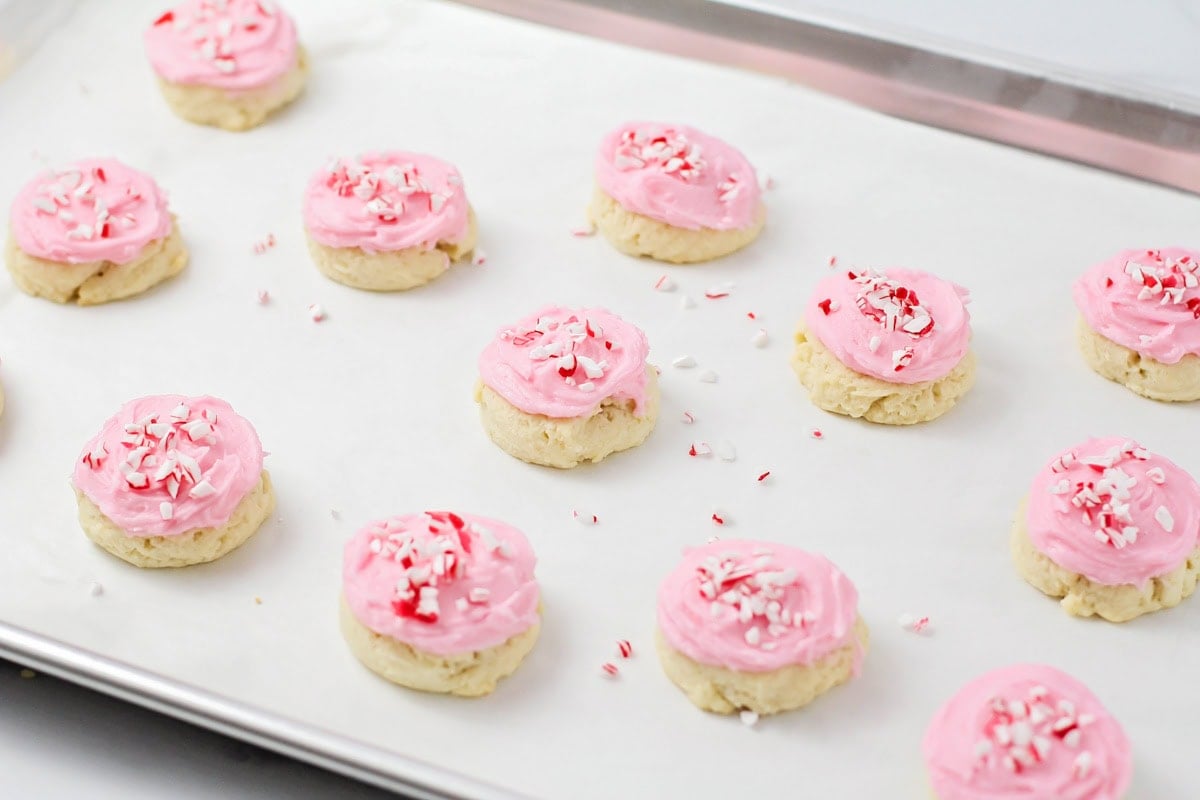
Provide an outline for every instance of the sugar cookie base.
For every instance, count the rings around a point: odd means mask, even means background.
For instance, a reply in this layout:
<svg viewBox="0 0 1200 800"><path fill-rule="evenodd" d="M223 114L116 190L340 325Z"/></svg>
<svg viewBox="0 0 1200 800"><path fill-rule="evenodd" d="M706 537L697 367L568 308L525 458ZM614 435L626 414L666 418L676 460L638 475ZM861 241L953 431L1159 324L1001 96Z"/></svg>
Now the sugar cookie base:
<svg viewBox="0 0 1200 800"><path fill-rule="evenodd" d="M1012 529L1010 547L1017 570L1026 581L1047 595L1061 599L1060 604L1067 613L1080 617L1098 616L1111 622L1125 622L1143 614L1175 606L1194 593L1200 574L1200 547L1181 565L1173 571L1151 579L1142 587L1130 584L1112 586L1095 583L1060 566L1036 548L1028 534L1026 518L1026 504L1022 503Z"/></svg>
<svg viewBox="0 0 1200 800"><path fill-rule="evenodd" d="M124 264L102 261L73 264L46 260L29 254L20 249L10 234L5 247L5 262L16 286L28 294L61 303L74 302L81 306L101 304L137 295L181 272L188 263L188 254L175 220L167 237L149 242L134 259Z"/></svg>
<svg viewBox="0 0 1200 800"><path fill-rule="evenodd" d="M1092 330L1081 316L1077 328L1078 342L1086 363L1098 374L1150 399L1173 402L1186 402L1200 399L1200 356L1188 354L1175 364L1167 364L1142 355L1111 340Z"/></svg>
<svg viewBox="0 0 1200 800"><path fill-rule="evenodd" d="M162 94L171 110L178 116L191 122L237 132L251 129L261 124L273 113L293 102L304 89L309 69L307 54L302 47L297 50L297 64L289 71L268 86L234 91L210 86L173 83L158 77L158 83Z"/></svg>
<svg viewBox="0 0 1200 800"><path fill-rule="evenodd" d="M340 627L352 653L369 669L391 682L417 690L467 697L484 696L494 691L499 681L515 672L536 643L540 630L540 622L497 646L478 651L444 656L424 652L394 638L377 633L361 623L350 610L343 597L340 603Z"/></svg>
<svg viewBox="0 0 1200 800"><path fill-rule="evenodd" d="M813 404L824 410L882 424L907 425L930 421L946 413L973 386L975 378L975 356L969 350L947 375L939 379L912 384L891 383L854 371L838 360L830 350L801 326L795 335L796 346L792 358L792 365L801 382L808 390Z"/></svg>
<svg viewBox="0 0 1200 800"><path fill-rule="evenodd" d="M727 715L742 710L749 710L761 715L773 714L802 707L831 689L846 682L854 675L855 645L849 644L808 665L790 665L773 671L757 673L737 671L696 662L667 643L660 630L656 634L656 646L662 666L669 679L679 687L692 703L703 710ZM865 656L869 642L868 628L860 616L853 630Z"/></svg>
<svg viewBox="0 0 1200 800"><path fill-rule="evenodd" d="M604 400L594 415L585 418L561 419L526 413L515 407L493 390L480 382L476 384L475 399L480 406L483 425L488 435L502 450L519 459L530 463L563 469L573 468L585 462L599 462L610 454L635 447L645 441L656 423L660 399L656 371L648 366L643 415L635 416L632 401L618 402L610 398Z"/></svg>
<svg viewBox="0 0 1200 800"><path fill-rule="evenodd" d="M100 511L98 507L80 491L76 490L81 525L86 535L101 548L129 563L142 568L175 568L214 561L235 549L250 539L274 510L275 498L268 473L264 470L257 485L236 507L229 521L221 527L196 529L176 536L130 536Z"/></svg>
<svg viewBox="0 0 1200 800"><path fill-rule="evenodd" d="M702 229L694 230L672 226L626 209L616 200L600 189L595 188L589 210L589 217L599 230L617 250L632 256L643 256L670 263L684 264L708 261L730 254L750 244L761 233L766 217L766 207L760 204L753 222L746 228L727 230Z"/></svg>
<svg viewBox="0 0 1200 800"><path fill-rule="evenodd" d="M477 233L476 219L473 210L469 210L467 233L460 242L438 242L435 248L413 247L397 251L369 253L357 247L349 248L331 247L315 241L310 235L306 235L309 251L316 266L326 277L353 288L375 291L401 291L411 289L428 283L446 272L451 264L472 251L476 243Z"/></svg>

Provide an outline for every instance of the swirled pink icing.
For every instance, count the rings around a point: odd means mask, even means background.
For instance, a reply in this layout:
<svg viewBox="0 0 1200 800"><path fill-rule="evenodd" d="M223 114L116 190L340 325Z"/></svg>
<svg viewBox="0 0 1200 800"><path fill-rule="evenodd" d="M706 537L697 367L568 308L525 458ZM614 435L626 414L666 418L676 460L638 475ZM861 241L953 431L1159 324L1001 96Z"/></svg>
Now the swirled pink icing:
<svg viewBox="0 0 1200 800"><path fill-rule="evenodd" d="M1144 585L1149 579L1176 570L1200 545L1200 486L1188 473L1167 459L1147 451L1135 442L1119 437L1091 439L1056 456L1033 480L1027 508L1027 530L1034 547L1060 566L1103 585Z"/></svg>
<svg viewBox="0 0 1200 800"><path fill-rule="evenodd" d="M1186 355L1200 355L1200 251L1174 247L1157 250L1127 250L1091 268L1074 283L1073 292L1076 304L1091 329L1110 340L1162 363L1175 364Z"/></svg>
<svg viewBox="0 0 1200 800"><path fill-rule="evenodd" d="M231 91L248 90L266 86L281 78L296 66L298 56L297 33L293 20L270 0L186 0L158 17L144 33L144 43L148 57L156 73L165 80L177 84L210 86Z"/></svg>
<svg viewBox="0 0 1200 800"><path fill-rule="evenodd" d="M938 379L950 373L967 352L971 336L967 289L921 271L893 268L881 273L870 271L837 271L824 278L815 289L806 308L806 327L844 365L857 372L891 383L912 384Z"/></svg>
<svg viewBox="0 0 1200 800"><path fill-rule="evenodd" d="M657 615L660 632L671 647L697 662L744 672L767 672L791 665L808 665L849 644L855 649L854 674L859 672L863 651L854 630L858 616L857 591L851 582L825 557L781 544L757 541L722 540L687 550L680 565L659 585Z"/></svg>
<svg viewBox="0 0 1200 800"><path fill-rule="evenodd" d="M531 628L539 619L539 589L534 577L536 558L523 533L501 522L478 516L441 511L396 516L367 524L347 543L344 552L343 593L351 614L372 631L398 640L424 652L445 656L472 652L494 647Z"/></svg>
<svg viewBox="0 0 1200 800"><path fill-rule="evenodd" d="M337 159L313 175L305 191L303 212L305 224L311 237L323 245L342 248L358 247L369 253L400 250L413 247L431 249L441 242L457 243L467 235L469 228L469 205L463 189L463 181L455 167L432 156L398 151L367 153L355 159Z"/></svg>
<svg viewBox="0 0 1200 800"><path fill-rule="evenodd" d="M479 356L479 368L482 382L521 411L553 418L574 418L591 416L605 399L633 400L636 414L644 409L646 388L646 360L650 347L642 330L608 311L597 308L576 309L548 306L500 330Z"/></svg>
<svg viewBox="0 0 1200 800"><path fill-rule="evenodd" d="M1122 728L1086 687L1065 673L1046 665L1020 664L991 671L968 683L934 715L921 746L937 800L1118 800L1127 789L1132 775L1131 747Z"/></svg>
<svg viewBox="0 0 1200 800"><path fill-rule="evenodd" d="M130 537L173 536L201 528L220 527L228 522L237 506L258 483L263 467L263 450L255 429L224 401L206 396L161 395L141 398L126 403L86 445L73 473L74 486Z"/></svg>
<svg viewBox="0 0 1200 800"><path fill-rule="evenodd" d="M62 263L80 263L102 261L123 264L133 260L149 242L168 236L173 225L165 194L149 176L114 159L108 158L80 161L62 170L43 173L24 185L15 198L10 213L11 233L20 249L31 256Z"/></svg>
<svg viewBox="0 0 1200 800"><path fill-rule="evenodd" d="M755 170L743 155L729 144L688 126L648 122L628 122L606 134L602 140L595 161L597 186L627 210L679 228L726 230L745 228L753 224L759 211L760 191Z"/></svg>

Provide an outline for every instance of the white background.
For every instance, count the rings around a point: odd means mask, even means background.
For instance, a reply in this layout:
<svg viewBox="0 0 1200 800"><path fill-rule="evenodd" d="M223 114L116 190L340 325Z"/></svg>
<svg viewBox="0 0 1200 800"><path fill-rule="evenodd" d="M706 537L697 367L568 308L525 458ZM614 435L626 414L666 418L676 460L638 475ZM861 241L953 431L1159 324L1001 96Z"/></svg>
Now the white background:
<svg viewBox="0 0 1200 800"><path fill-rule="evenodd" d="M868 30L885 38L976 59L984 58L1006 64L1028 66L1030 71L1092 84L1122 94L1147 97L1163 103L1172 101L1200 111L1200 50L1194 44L1200 31L1200 0L1149 0L1135 3L1120 0L934 0L716 0L726 4L765 10L779 14L823 21L836 26Z"/></svg>
<svg viewBox="0 0 1200 800"><path fill-rule="evenodd" d="M1200 202L1185 195L866 113L773 79L646 54L438 4L290 2L315 60L305 99L265 128L240 136L189 126L171 117L156 96L135 38L158 4L87 5L0 92L0 197L9 197L44 163L110 152L153 173L170 192L194 261L185 275L138 300L95 309L59 308L0 283L0 372L10 404L0 423L0 618L361 738L522 790L553 797L752 795L795 782L814 797L923 797L918 741L928 717L955 687L983 670L1016 660L1047 660L1084 679L1124 722L1136 747L1135 797L1165 800L1189 795L1200 602L1119 627L1070 619L1015 576L1006 556L1007 525L1031 475L1053 452L1090 434L1127 433L1198 473L1194 407L1154 405L1090 374L1073 349L1070 279L1121 247L1193 242ZM449 506L506 519L525 529L538 551L547 611L542 640L523 668L493 696L474 703L402 692L367 674L344 649L335 627L341 544L359 523L396 512ZM661 674L650 653L655 586L686 545L709 537L714 505L733 520L720 534L781 540L823 551L857 582L874 639L863 677L800 712L761 722L757 729L695 711ZM95 550L79 532L66 479L83 441L127 398L170 391L220 394L258 426L279 495L279 511L250 544L215 565L175 572L139 572ZM657 364L688 353L722 376L714 386L666 366L662 420L647 445L592 468L559 473L516 463L485 440L470 399L477 353L494 329L547 301L604 304L647 329ZM915 265L951 277L973 290L979 385L950 416L918 429L883 429L823 415L811 407L787 366L788 337L809 290L835 253L844 265ZM714 265L669 269L617 256L601 239L572 239L589 191L591 151L601 131L640 115L690 122L733 141L776 180L767 232L747 251ZM486 267L459 266L433 286L403 295L368 295L329 283L309 263L299 230L299 196L307 175L330 155L392 145L437 153L459 164L480 219ZM686 457L691 439L732 440L739 458L732 464ZM619 637L640 651L614 683L597 676ZM902 610L933 617L934 635L916 638L894 624ZM649 285L668 271L683 291L656 294ZM704 301L704 288L735 281L731 298ZM250 245L273 231L281 245L258 257ZM601 516L593 529L572 522L573 508ZM304 309L320 301L331 317L315 326ZM759 324L773 337L764 351L748 344ZM254 304L260 287L275 297L267 308ZM678 309L685 291L700 307Z"/></svg>

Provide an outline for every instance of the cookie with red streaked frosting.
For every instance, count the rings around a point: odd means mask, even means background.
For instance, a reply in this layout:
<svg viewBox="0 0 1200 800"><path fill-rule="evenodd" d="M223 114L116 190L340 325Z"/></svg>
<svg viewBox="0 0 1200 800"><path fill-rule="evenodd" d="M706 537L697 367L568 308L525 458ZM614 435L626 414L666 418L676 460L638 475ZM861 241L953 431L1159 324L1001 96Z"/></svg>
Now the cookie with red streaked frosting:
<svg viewBox="0 0 1200 800"><path fill-rule="evenodd" d="M1081 350L1089 366L1099 374L1146 397L1166 401L1191 401L1200 399L1200 251L1175 247L1158 250L1127 250L1091 268L1073 284L1074 299L1081 315L1077 333Z"/></svg>
<svg viewBox="0 0 1200 800"><path fill-rule="evenodd" d="M967 290L953 283L921 271L893 268L883 272L850 270L832 272L817 285L809 300L804 319L796 334L792 365L814 404L825 410L882 424L905 425L933 420L950 410L974 384L975 358L969 348L970 332Z"/></svg>
<svg viewBox="0 0 1200 800"><path fill-rule="evenodd" d="M605 309L548 306L499 331L479 357L480 378L475 394L486 433L501 449L526 462L559 468L572 468L586 462L597 462L611 454L640 445L649 435L657 419L659 396L656 371L646 363L649 347L643 331Z"/></svg>
<svg viewBox="0 0 1200 800"><path fill-rule="evenodd" d="M127 402L85 446L75 465L73 479L82 529L93 542L114 555L141 568L179 567L216 560L248 541L274 509L275 499L269 476L263 465L263 450L254 427L221 399L161 394Z"/></svg>
<svg viewBox="0 0 1200 800"><path fill-rule="evenodd" d="M740 152L721 140L688 126L655 122L628 122L609 132L602 140L595 159L596 185L589 211L590 219L615 248L625 253L673 263L693 263L719 258L749 245L761 232L766 216L755 170Z"/></svg>
<svg viewBox="0 0 1200 800"><path fill-rule="evenodd" d="M924 736L922 751L936 800L1121 800L1133 776L1131 747L1122 727L1085 685L1060 670L1045 665L1019 664L988 672L965 685L935 713Z"/></svg>
<svg viewBox="0 0 1200 800"><path fill-rule="evenodd" d="M1200 484L1178 465L1121 436L1088 440L1057 455L1035 476L1028 497L1013 526L1011 548L1018 571L1032 585L1060 601L1065 611L1078 617L1096 615L1113 622L1123 622L1152 611L1176 606L1195 591L1200 574Z"/></svg>
<svg viewBox="0 0 1200 800"><path fill-rule="evenodd" d="M442 511L395 516L366 525L345 545L340 628L353 653L365 666L390 681L414 689L472 697L491 693L499 681L513 673L532 649L540 631L540 593L534 574L536 559L526 536L508 524L478 516Z"/></svg>
<svg viewBox="0 0 1200 800"><path fill-rule="evenodd" d="M467 256L476 245L476 220L465 193L462 177L453 165L431 156L399 150L337 159L313 175L305 192L303 213L310 253L321 272L331 279L352 287L377 291L402 291L422 285L445 273L453 262Z"/></svg>
<svg viewBox="0 0 1200 800"><path fill-rule="evenodd" d="M695 705L710 712L729 713L744 709L759 714L772 714L804 706L822 694L858 675L868 644L868 630L857 611L857 591L849 579L824 557L781 544L755 541L721 540L686 551L681 564L659 585L657 648L664 671Z"/></svg>
<svg viewBox="0 0 1200 800"><path fill-rule="evenodd" d="M5 262L16 286L28 294L61 303L100 304L137 295L179 273L188 263L188 254L173 215L168 211L166 195L150 176L109 157L83 160L59 170L45 171L21 188L12 204Z"/></svg>
<svg viewBox="0 0 1200 800"><path fill-rule="evenodd" d="M309 69L306 53L299 44L294 21L272 0L185 0L159 15L144 33L145 52L158 78L159 88L172 111L186 121L242 132L262 124L270 115L293 102L303 90Z"/></svg>

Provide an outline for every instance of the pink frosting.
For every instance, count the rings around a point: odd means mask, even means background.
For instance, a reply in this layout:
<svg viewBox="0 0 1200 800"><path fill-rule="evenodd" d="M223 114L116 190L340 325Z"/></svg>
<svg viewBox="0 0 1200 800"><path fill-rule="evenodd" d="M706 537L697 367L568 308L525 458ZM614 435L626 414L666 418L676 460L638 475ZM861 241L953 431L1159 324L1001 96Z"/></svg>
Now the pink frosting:
<svg viewBox="0 0 1200 800"><path fill-rule="evenodd" d="M293 69L297 63L297 35L293 20L270 0L186 0L160 16L144 33L144 42L148 58L157 74L168 82L186 85L204 85L232 91L255 89L271 84Z"/></svg>
<svg viewBox="0 0 1200 800"><path fill-rule="evenodd" d="M858 616L856 587L826 558L781 544L755 541L723 540L687 550L680 565L660 584L657 610L659 627L667 644L697 662L744 672L767 672L791 665L808 665L849 644L855 649L854 674L859 672L863 651L854 631Z"/></svg>
<svg viewBox="0 0 1200 800"><path fill-rule="evenodd" d="M304 220L309 233L314 240L326 246L344 248L358 247L369 253L400 250L413 247L431 249L441 242L457 243L467 235L469 228L469 208L461 177L454 166L428 155L397 151L365 154L356 159L337 159L311 177L304 196Z"/></svg>
<svg viewBox="0 0 1200 800"><path fill-rule="evenodd" d="M1173 571L1183 564L1200 544L1200 487L1190 475L1167 459L1149 452L1136 443L1118 436L1089 440L1057 456L1034 478L1028 502L1027 527L1034 546L1058 565L1102 585L1143 585L1151 578Z"/></svg>
<svg viewBox="0 0 1200 800"><path fill-rule="evenodd" d="M23 186L13 202L10 219L12 235L22 251L36 257L62 263L79 263L105 261L121 264L131 261L152 241L166 237L173 225L165 194L149 176L114 159L90 159L78 162L60 171L45 172Z"/></svg>
<svg viewBox="0 0 1200 800"><path fill-rule="evenodd" d="M597 308L572 309L555 306L548 306L510 326L501 329L480 355L479 368L483 383L520 410L553 418L576 418L591 416L605 399L632 400L638 413L644 408L646 387L646 358L650 349L645 336L640 329L606 310Z"/></svg>
<svg viewBox="0 0 1200 800"><path fill-rule="evenodd" d="M258 483L263 467L263 451L255 429L222 399L162 394L127 402L86 445L73 473L74 485L130 537L175 536L198 529L222 526L229 521L236 507Z"/></svg>
<svg viewBox="0 0 1200 800"><path fill-rule="evenodd" d="M1200 252L1177 247L1158 250L1127 250L1093 267L1077 280L1073 288L1075 301L1090 328L1110 340L1161 363L1176 364L1186 355L1200 355Z"/></svg>
<svg viewBox="0 0 1200 800"><path fill-rule="evenodd" d="M600 188L627 210L679 228L727 230L746 228L755 221L760 204L760 191L755 170L743 155L729 144L687 126L648 122L629 122L608 133L602 140L595 162L596 179Z"/></svg>
<svg viewBox="0 0 1200 800"><path fill-rule="evenodd" d="M1130 784L1132 769L1131 747L1122 728L1086 687L1067 674L1048 666L1022 664L991 671L967 684L936 713L924 735L923 752L935 795L940 800L1118 800Z"/></svg>
<svg viewBox="0 0 1200 800"><path fill-rule="evenodd" d="M823 279L812 294L805 313L808 330L845 365L854 371L891 383L912 384L939 379L950 373L968 351L971 332L966 304L969 300L967 289L924 272L895 268L882 272L835 271Z"/></svg>
<svg viewBox="0 0 1200 800"><path fill-rule="evenodd" d="M365 627L425 652L443 656L473 652L494 647L528 630L539 621L539 589L534 577L536 558L523 533L501 522L468 514L432 511L398 516L368 524L345 545L342 591L350 611Z"/></svg>

